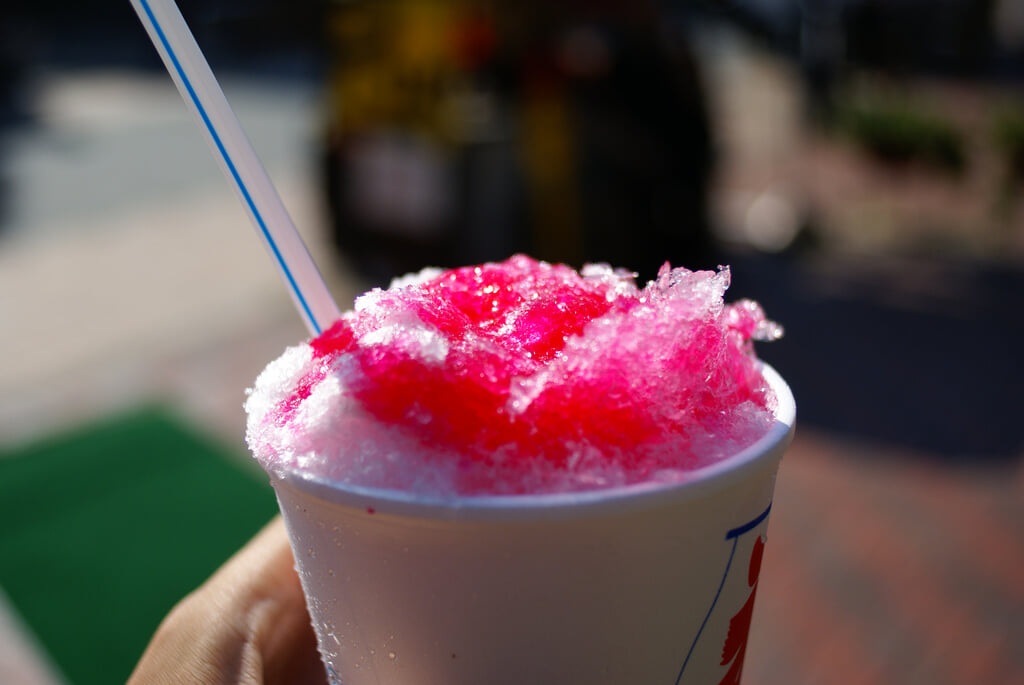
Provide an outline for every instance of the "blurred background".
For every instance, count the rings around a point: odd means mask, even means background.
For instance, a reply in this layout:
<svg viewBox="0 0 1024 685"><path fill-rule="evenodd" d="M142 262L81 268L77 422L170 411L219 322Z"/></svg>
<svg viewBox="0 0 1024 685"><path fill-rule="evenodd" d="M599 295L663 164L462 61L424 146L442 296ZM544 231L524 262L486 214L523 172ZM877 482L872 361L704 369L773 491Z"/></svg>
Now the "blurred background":
<svg viewBox="0 0 1024 685"><path fill-rule="evenodd" d="M801 426L780 475L744 683L1024 683L1024 368L1019 354L1024 322L1024 5L1020 0L655 0L499 3L482 0L304 0L292 3L188 0L180 7L343 309L357 293L411 270L501 259L519 251L575 265L604 260L650 279L664 261L692 268L732 267L732 297L754 297L787 330L784 339L757 349L791 383ZM128 3L8 1L0 26L0 683L79 684L124 680L163 614L274 514L272 494L243 451L243 393L267 361L307 334Z"/></svg>

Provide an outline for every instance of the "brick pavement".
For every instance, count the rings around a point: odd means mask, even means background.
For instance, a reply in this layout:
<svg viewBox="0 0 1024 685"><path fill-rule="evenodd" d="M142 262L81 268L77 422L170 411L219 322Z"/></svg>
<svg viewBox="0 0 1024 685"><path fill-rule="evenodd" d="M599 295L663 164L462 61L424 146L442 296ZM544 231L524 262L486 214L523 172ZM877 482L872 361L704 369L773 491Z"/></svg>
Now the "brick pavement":
<svg viewBox="0 0 1024 685"><path fill-rule="evenodd" d="M810 430L800 430L784 462L777 486L762 581L746 670L746 685L794 683L968 685L974 683L1024 683L1024 502L1021 498L1021 462L982 466L951 465L922 454L840 441Z"/></svg>

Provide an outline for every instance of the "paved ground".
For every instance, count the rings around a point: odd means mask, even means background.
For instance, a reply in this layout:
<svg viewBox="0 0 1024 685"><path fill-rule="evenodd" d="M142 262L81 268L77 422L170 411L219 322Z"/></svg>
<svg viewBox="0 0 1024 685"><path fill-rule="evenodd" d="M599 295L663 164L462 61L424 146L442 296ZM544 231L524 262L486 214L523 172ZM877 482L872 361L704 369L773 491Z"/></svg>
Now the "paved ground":
<svg viewBox="0 0 1024 685"><path fill-rule="evenodd" d="M986 468L939 466L929 455L842 441L805 429L784 462L778 483L764 566L763 589L755 615L746 680L748 684L833 683L839 685L1024 683L1024 522L1024 470L1019 462Z"/></svg>
<svg viewBox="0 0 1024 685"><path fill-rule="evenodd" d="M6 158L6 177L15 189L0 244L0 444L10 444L153 398L172 402L209 429L229 440L241 440L243 391L264 363L305 333L235 201L199 142L185 133L190 125L173 92L108 73L96 81L52 82L43 96L53 114ZM921 684L1024 683L1024 472L1019 434L1000 427L1010 446L993 459L966 449L951 457L883 432L857 435L858 420L828 424L810 404L780 475L746 671L747 685L804 683ZM305 95L239 84L238 115L266 124L256 143L281 150L263 154L297 223L303 229L343 308L360 287L322 245L320 204L309 168L295 154L315 132L315 113ZM829 378L798 365L822 345L800 330L823 310L779 300L780 316L795 316L797 339L775 364L801 380L793 383L802 406L801 384L815 403L829 400ZM10 615L0 610L0 683L59 683ZM796 271L748 259L763 284L829 267L819 262ZM848 301L871 302L860 280L848 276L827 281ZM887 326L922 302L912 298L888 309ZM953 397L933 422L941 430L958 411ZM890 350L884 338L849 345L851 350ZM831 293L818 289L803 302L828 302ZM178 173L152 167L172 158ZM946 364L970 368L966 361L949 355ZM1021 405L1013 392L1005 397L1010 410ZM860 367L852 366L845 377L856 379ZM883 404L867 417L887 415Z"/></svg>

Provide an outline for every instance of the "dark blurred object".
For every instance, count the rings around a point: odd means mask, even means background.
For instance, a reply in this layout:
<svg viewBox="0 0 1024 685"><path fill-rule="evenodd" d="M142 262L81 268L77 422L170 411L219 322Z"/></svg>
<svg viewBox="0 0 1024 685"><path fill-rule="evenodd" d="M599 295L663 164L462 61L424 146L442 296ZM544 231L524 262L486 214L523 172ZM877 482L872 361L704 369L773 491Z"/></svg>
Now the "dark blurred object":
<svg viewBox="0 0 1024 685"><path fill-rule="evenodd" d="M1019 191L1024 184L1024 102L1017 102L1012 105L1007 106L995 115L993 125L993 141L1002 159L1004 169L996 206L997 211L1006 216L1012 216L1014 203L1020 196Z"/></svg>
<svg viewBox="0 0 1024 685"><path fill-rule="evenodd" d="M25 114L23 90L27 67L17 37L20 27L19 22L11 20L0 24L0 127L5 127L22 120Z"/></svg>
<svg viewBox="0 0 1024 685"><path fill-rule="evenodd" d="M1024 274L1015 269L963 260L876 258L855 262L847 259L810 261L740 254L730 256L733 273L732 297L756 297L770 317L785 324L785 338L777 343L758 345L758 355L784 373L798 400L801 423L861 441L903 446L952 461L1018 461L1024 448L1020 392L1024 385L1024 367L1019 360L1019 341L1024 333Z"/></svg>
<svg viewBox="0 0 1024 685"><path fill-rule="evenodd" d="M691 268L716 267L707 212L708 188L713 163L710 125L696 59L681 31L670 33L649 4L635 3L607 3L605 10L576 15L565 35L562 58L576 115L576 144L578 148L578 172L582 198L582 260L627 266L639 273L641 283L654 277L664 261Z"/></svg>
<svg viewBox="0 0 1024 685"><path fill-rule="evenodd" d="M722 17L782 51L801 58L815 68L829 64L837 68L846 65L877 68L898 72L927 72L966 75L982 75L1002 59L1019 50L1018 36L997 37L1005 23L1022 21L1013 5L1020 0L808 0L704 0L695 4L708 13Z"/></svg>
<svg viewBox="0 0 1024 685"><path fill-rule="evenodd" d="M14 0L5 5L3 19L0 23L0 134L8 127L24 123L29 117L28 98L26 92L33 58L32 41L33 32L27 0Z"/></svg>
<svg viewBox="0 0 1024 685"><path fill-rule="evenodd" d="M1024 102L1019 102L1016 106L1007 108L996 115L994 126L994 141L996 145L1006 162L1008 183L1024 181Z"/></svg>
<svg viewBox="0 0 1024 685"><path fill-rule="evenodd" d="M714 266L706 207L712 155L709 126L695 60L681 32L674 35L649 3L528 4L495 10L489 3L466 1L387 0L338 3L328 20L334 57L330 81L325 179L336 244L358 272L377 283L429 265L448 266L502 259L517 251L578 266L589 261L604 261L635 270L644 278L652 278L663 261L694 267Z"/></svg>
<svg viewBox="0 0 1024 685"><path fill-rule="evenodd" d="M957 78L1020 81L1024 76L1024 4L1017 0L775 0L678 0L669 5L690 8L739 28L773 50L793 58L799 64L807 90L809 115L814 122L829 122L836 88L853 71L868 70L899 78L923 74Z"/></svg>
<svg viewBox="0 0 1024 685"><path fill-rule="evenodd" d="M23 0L5 0L3 37L14 36L18 52L24 62L36 68L56 66L77 69L112 65L164 69L129 3L100 0L58 0L44 4ZM267 0L177 0L177 5L216 71L225 66L251 65L285 54L308 53L322 45L318 39L327 0L300 0L284 5Z"/></svg>
<svg viewBox="0 0 1024 685"><path fill-rule="evenodd" d="M858 64L902 72L911 71L931 71L962 75L980 75L991 66L994 53L993 37L995 0L907 0L900 2L881 0L850 0L846 5L845 17L848 55Z"/></svg>
<svg viewBox="0 0 1024 685"><path fill-rule="evenodd" d="M959 129L936 112L891 98L886 98L871 102L853 102L840 104L833 116L839 132L848 136L882 161L898 164L919 163L957 175L964 171L967 163L964 136Z"/></svg>
<svg viewBox="0 0 1024 685"><path fill-rule="evenodd" d="M520 175L511 147L513 134L507 104L491 75L497 50L495 17L484 8L461 3L414 0L336 3L327 21L334 62L329 79L325 180L336 245L362 276L381 284L395 275L433 265L492 258L525 246L515 243L521 232L521 204L515 197ZM469 230L482 220L490 221L489 235ZM486 207L474 201L480 196L488 199Z"/></svg>

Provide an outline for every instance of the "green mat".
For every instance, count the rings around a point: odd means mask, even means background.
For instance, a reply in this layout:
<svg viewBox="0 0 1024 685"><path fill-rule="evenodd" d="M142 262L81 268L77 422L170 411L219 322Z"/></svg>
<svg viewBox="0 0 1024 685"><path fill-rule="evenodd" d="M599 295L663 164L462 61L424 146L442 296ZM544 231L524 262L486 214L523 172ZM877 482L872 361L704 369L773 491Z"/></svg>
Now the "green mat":
<svg viewBox="0 0 1024 685"><path fill-rule="evenodd" d="M0 454L0 586L72 685L124 682L163 616L177 601L206 578L276 513L276 504L266 478L240 464L236 454L243 446L227 448L191 429L167 410L149 408Z"/></svg>

